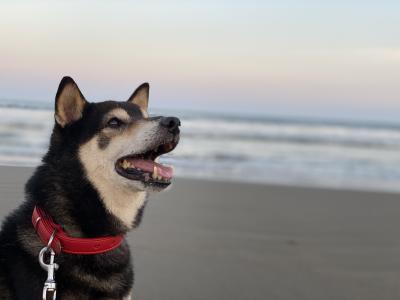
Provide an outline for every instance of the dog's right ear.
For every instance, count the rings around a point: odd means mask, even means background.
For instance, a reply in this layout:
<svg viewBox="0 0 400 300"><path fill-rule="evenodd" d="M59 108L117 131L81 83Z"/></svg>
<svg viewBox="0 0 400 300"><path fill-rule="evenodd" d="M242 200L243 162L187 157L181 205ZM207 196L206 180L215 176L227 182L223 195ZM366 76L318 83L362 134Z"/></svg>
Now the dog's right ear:
<svg viewBox="0 0 400 300"><path fill-rule="evenodd" d="M71 77L65 76L67 77L63 77L59 85L55 101L55 120L62 128L70 124L79 120L82 116L83 111L87 103L87 102L79 89L77 85Z"/></svg>

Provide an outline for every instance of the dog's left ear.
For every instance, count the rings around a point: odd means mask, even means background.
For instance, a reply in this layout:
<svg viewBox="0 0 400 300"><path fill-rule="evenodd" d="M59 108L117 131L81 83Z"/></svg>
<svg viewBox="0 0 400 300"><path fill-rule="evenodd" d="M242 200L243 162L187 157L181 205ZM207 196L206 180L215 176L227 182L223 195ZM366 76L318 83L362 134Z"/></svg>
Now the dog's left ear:
<svg viewBox="0 0 400 300"><path fill-rule="evenodd" d="M88 104L78 87L74 80L70 77L66 76L60 82L56 96L55 111L55 119L58 124L63 127L72 123L79 120L82 116L84 108Z"/></svg>
<svg viewBox="0 0 400 300"><path fill-rule="evenodd" d="M137 105L145 112L147 112L149 95L149 84L147 83L143 83L138 87L128 100L128 101Z"/></svg>

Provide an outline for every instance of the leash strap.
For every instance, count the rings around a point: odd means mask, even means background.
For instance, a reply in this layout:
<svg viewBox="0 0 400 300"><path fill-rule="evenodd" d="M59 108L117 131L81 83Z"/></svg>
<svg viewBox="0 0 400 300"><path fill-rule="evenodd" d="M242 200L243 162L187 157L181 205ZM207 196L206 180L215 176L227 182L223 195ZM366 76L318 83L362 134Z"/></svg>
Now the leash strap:
<svg viewBox="0 0 400 300"><path fill-rule="evenodd" d="M43 210L36 205L32 214L32 223L35 230L44 245L48 245L49 248L53 249L56 254L62 253L86 255L101 254L113 250L122 244L123 236L111 236L96 238L74 238L67 235L60 225L54 223L51 217ZM51 241L52 234L54 239Z"/></svg>

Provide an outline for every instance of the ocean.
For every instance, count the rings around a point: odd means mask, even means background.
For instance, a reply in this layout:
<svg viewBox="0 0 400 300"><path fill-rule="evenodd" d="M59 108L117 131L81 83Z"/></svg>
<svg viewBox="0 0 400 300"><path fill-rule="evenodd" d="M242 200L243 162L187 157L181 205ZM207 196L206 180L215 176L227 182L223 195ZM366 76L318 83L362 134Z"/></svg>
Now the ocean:
<svg viewBox="0 0 400 300"><path fill-rule="evenodd" d="M152 113L159 115L174 115L180 117L182 124L182 134L180 143L175 151L162 157L161 162L174 165L177 176L194 178L215 179L287 185L387 191L400 191L400 125L379 123L345 122L298 118L246 116L188 111L177 111L153 109ZM0 165L31 166L38 165L48 146L49 138L53 124L53 103L0 100Z"/></svg>

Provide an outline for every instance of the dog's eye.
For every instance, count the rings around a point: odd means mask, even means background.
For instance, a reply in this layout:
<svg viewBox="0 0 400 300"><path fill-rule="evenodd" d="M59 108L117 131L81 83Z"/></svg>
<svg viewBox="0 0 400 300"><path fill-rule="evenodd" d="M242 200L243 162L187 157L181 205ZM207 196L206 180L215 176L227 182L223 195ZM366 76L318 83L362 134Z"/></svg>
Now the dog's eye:
<svg viewBox="0 0 400 300"><path fill-rule="evenodd" d="M117 118L113 117L115 118L111 118L107 123L107 127L114 128L118 128L123 125L123 122Z"/></svg>

